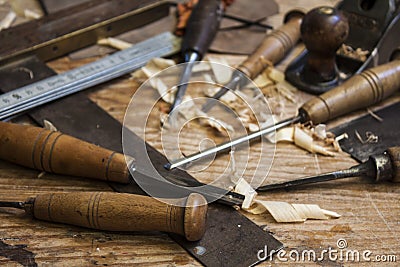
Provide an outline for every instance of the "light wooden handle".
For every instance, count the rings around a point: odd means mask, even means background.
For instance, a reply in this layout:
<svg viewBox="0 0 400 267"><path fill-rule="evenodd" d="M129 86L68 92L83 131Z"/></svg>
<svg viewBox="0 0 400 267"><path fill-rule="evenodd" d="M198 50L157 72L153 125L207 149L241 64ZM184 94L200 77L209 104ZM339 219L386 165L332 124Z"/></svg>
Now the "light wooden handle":
<svg viewBox="0 0 400 267"><path fill-rule="evenodd" d="M391 160L393 171L392 181L395 182L400 182L400 147L392 147L387 150L387 152Z"/></svg>
<svg viewBox="0 0 400 267"><path fill-rule="evenodd" d="M372 68L354 76L335 88L319 96L313 98L302 106L299 113L303 116L304 120L310 120L316 124L321 123L353 111L370 106L381 101L400 89L400 60L395 60L391 62Z"/></svg>
<svg viewBox="0 0 400 267"><path fill-rule="evenodd" d="M8 161L28 167L48 172L66 175L78 176L122 183L128 183L130 179L129 171L125 159L124 155L108 150L61 133L47 130L42 128L24 125L0 122L0 158Z"/></svg>
<svg viewBox="0 0 400 267"><path fill-rule="evenodd" d="M32 214L37 219L68 224L102 230L113 231L162 231L176 233L184 236L190 241L197 241L204 235L206 227L207 201L202 195L195 193L190 194L187 198L173 200L177 206L159 201L150 197L137 195L108 192L79 192L77 193L57 193L38 195L36 198L27 200L26 208L27 212Z"/></svg>
<svg viewBox="0 0 400 267"><path fill-rule="evenodd" d="M298 11L293 11L287 15L287 22L279 28L268 34L252 55L237 68L252 79L259 75L270 63L274 64L281 60L297 43L300 37L300 26L304 14Z"/></svg>

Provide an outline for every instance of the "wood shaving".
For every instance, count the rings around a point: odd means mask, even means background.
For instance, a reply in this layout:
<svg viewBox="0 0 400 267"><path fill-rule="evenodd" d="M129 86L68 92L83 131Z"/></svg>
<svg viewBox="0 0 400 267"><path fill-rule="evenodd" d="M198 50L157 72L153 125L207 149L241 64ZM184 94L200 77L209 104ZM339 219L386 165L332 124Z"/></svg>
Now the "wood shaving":
<svg viewBox="0 0 400 267"><path fill-rule="evenodd" d="M236 170L236 166L234 154L234 150L230 152L231 158L230 169L231 181L235 183L234 192L244 195L245 198L241 207L243 210L252 214L257 215L263 214L267 212L270 213L277 222L287 223L298 222L303 222L309 219L324 220L332 218L338 218L341 216L335 212L325 210L314 204L290 204L286 202L256 200L257 193L253 188L243 177L239 177Z"/></svg>
<svg viewBox="0 0 400 267"><path fill-rule="evenodd" d="M0 22L0 31L4 29L5 29L9 28L16 19L17 16L15 12L14 11L10 11Z"/></svg>
<svg viewBox="0 0 400 267"><path fill-rule="evenodd" d="M213 63L217 63L215 64L210 64L215 78L216 78L216 82L220 84L225 84L229 82L232 76L233 68L229 68L225 67L230 65L229 64L224 57L214 57L209 55L207 58L209 62Z"/></svg>
<svg viewBox="0 0 400 267"><path fill-rule="evenodd" d="M34 78L34 74L33 71L25 67L20 67L16 70L28 73L30 79L33 79Z"/></svg>
<svg viewBox="0 0 400 267"><path fill-rule="evenodd" d="M286 202L276 201L269 201L255 200L253 205L248 209L244 211L257 215L263 214L267 212L271 214L271 215L277 222L284 223L304 222L308 219L323 220L334 218L338 218L341 216L335 212L322 209L317 205L313 204L291 204Z"/></svg>
<svg viewBox="0 0 400 267"><path fill-rule="evenodd" d="M48 130L53 131L55 132L59 130L54 126L54 124L53 123L47 120L44 120L43 123L45 125L42 127Z"/></svg>
<svg viewBox="0 0 400 267"><path fill-rule="evenodd" d="M269 141L273 143L284 142L293 142L297 146L306 150L312 153L318 153L327 156L335 156L334 151L340 151L338 142L333 138L331 133L326 132L325 125L318 126L314 128L308 128L300 124L297 124L292 126L284 128L279 130L274 134L267 135L266 137ZM318 127L317 134L315 129Z"/></svg>
<svg viewBox="0 0 400 267"><path fill-rule="evenodd" d="M358 140L363 144L374 143L378 143L379 139L379 137L372 133L373 132L367 131L365 134L366 139L364 140L361 136L357 130L355 130L355 134Z"/></svg>
<svg viewBox="0 0 400 267"><path fill-rule="evenodd" d="M337 53L360 61L365 62L366 61L368 56L370 53L369 51L365 50L363 50L360 48L355 49L350 46L343 44L342 44Z"/></svg>
<svg viewBox="0 0 400 267"><path fill-rule="evenodd" d="M383 122L383 118L380 117L371 110L372 109L367 108L368 113L374 118L378 121L381 122Z"/></svg>
<svg viewBox="0 0 400 267"><path fill-rule="evenodd" d="M97 43L97 44L105 46L108 46L119 50L123 50L131 47L133 45L130 43L116 38L108 37L110 38L106 38L100 39Z"/></svg>
<svg viewBox="0 0 400 267"><path fill-rule="evenodd" d="M42 17L44 15L41 13L37 13L39 12L29 9L25 9L24 12L24 17L28 19L38 19Z"/></svg>

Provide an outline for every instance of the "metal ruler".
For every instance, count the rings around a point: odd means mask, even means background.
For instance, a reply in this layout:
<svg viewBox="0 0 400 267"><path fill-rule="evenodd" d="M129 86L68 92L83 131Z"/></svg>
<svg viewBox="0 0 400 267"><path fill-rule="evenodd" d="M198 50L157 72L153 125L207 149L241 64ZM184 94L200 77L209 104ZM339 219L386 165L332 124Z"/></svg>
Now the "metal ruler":
<svg viewBox="0 0 400 267"><path fill-rule="evenodd" d="M115 53L102 59L75 69L45 79L40 81L20 88L4 94L0 95L0 121L27 110L60 98L77 92L113 79L126 74L144 65L151 59L155 57L161 57L173 54L180 50L180 39L169 32L165 32L137 44L127 49Z"/></svg>

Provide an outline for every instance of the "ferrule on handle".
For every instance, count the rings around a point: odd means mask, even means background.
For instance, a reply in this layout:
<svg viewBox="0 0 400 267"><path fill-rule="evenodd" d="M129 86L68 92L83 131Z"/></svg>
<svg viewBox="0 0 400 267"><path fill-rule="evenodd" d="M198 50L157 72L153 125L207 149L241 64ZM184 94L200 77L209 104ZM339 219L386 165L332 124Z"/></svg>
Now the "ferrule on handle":
<svg viewBox="0 0 400 267"><path fill-rule="evenodd" d="M150 197L130 194L107 192L78 192L76 193L57 193L43 194L27 200L25 207L26 212L30 214L37 219L53 222L63 223L95 229L111 231L161 231L179 234L184 236L190 241L196 241L202 238L206 229L207 202L202 195L195 193L190 194L187 198L172 200L165 203Z"/></svg>
<svg viewBox="0 0 400 267"><path fill-rule="evenodd" d="M124 155L100 147L95 145L61 133L38 127L2 122L0 122L0 158L20 165L51 173L67 175L78 176L122 183L129 183L130 176Z"/></svg>

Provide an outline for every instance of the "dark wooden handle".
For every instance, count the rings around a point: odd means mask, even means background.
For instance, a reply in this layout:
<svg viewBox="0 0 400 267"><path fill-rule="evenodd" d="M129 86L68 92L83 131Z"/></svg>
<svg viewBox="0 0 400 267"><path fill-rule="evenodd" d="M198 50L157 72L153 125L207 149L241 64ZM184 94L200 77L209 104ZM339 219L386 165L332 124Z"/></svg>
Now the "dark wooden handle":
<svg viewBox="0 0 400 267"><path fill-rule="evenodd" d="M387 150L387 151L391 160L392 165L393 169L393 173L392 180L394 182L400 182L400 147L392 147Z"/></svg>
<svg viewBox="0 0 400 267"><path fill-rule="evenodd" d="M299 113L307 120L311 120L315 124L321 123L353 111L364 108L379 102L396 92L400 87L400 60L393 61L367 70L354 76L339 86L319 96L313 98L302 106Z"/></svg>
<svg viewBox="0 0 400 267"><path fill-rule="evenodd" d="M190 241L197 241L204 235L206 227L207 202L202 195L195 193L191 194L186 198L173 200L178 206L172 204L168 204L146 196L108 192L79 192L75 193L57 193L38 195L36 198L27 200L26 210L33 215L37 219L86 227L95 229L111 231L162 231L176 233L184 236Z"/></svg>
<svg viewBox="0 0 400 267"><path fill-rule="evenodd" d="M130 179L129 171L123 154L118 153L108 150L61 133L47 130L42 128L24 125L0 122L0 158L8 161L28 167L48 172L66 175L78 176L122 183L128 183Z"/></svg>
<svg viewBox="0 0 400 267"><path fill-rule="evenodd" d="M296 45L300 37L300 27L302 19L304 15L300 12L296 11L291 14L289 12L288 21L279 28L268 34L252 55L237 68L252 79L256 78L270 63L274 64L283 59L288 52Z"/></svg>
<svg viewBox="0 0 400 267"><path fill-rule="evenodd" d="M199 1L194 8L190 17L187 24L186 29L185 35L182 44L182 52L185 53L193 51L198 53L201 59L207 51L213 40L219 28L220 22L222 18L223 9L220 0L199 0Z"/></svg>

